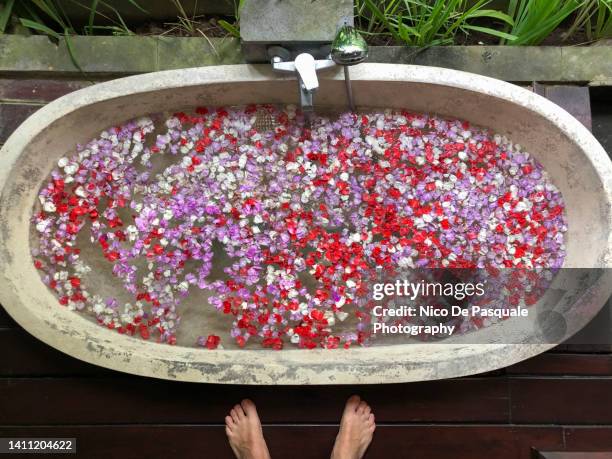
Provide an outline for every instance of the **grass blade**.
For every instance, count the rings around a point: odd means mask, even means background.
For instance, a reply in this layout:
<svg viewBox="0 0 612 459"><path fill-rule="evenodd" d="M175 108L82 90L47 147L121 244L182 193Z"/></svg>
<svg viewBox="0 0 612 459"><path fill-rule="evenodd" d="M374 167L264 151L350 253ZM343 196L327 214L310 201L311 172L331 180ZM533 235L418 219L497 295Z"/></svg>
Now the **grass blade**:
<svg viewBox="0 0 612 459"><path fill-rule="evenodd" d="M391 35L398 41L402 41L396 28L395 29L381 10L374 4L372 0L364 0L365 4L373 15L383 23Z"/></svg>
<svg viewBox="0 0 612 459"><path fill-rule="evenodd" d="M476 31L490 35L505 39L511 41L517 40L517 36L502 31L490 28L471 25L464 25L462 29L467 29Z"/></svg>
<svg viewBox="0 0 612 459"><path fill-rule="evenodd" d="M128 2L134 6L142 12L146 14L150 13L149 12L138 4L135 0L128 0Z"/></svg>
<svg viewBox="0 0 612 459"><path fill-rule="evenodd" d="M598 8L596 21L595 25L594 36L596 39L611 38L612 36L612 0L599 0L598 4Z"/></svg>
<svg viewBox="0 0 612 459"><path fill-rule="evenodd" d="M64 37L68 53L73 64L81 73L84 73L75 56L71 38L67 31L64 32Z"/></svg>
<svg viewBox="0 0 612 459"><path fill-rule="evenodd" d="M218 20L217 24L223 28L225 30L231 35L237 38L240 38L240 32L238 28L228 22L224 20Z"/></svg>
<svg viewBox="0 0 612 459"><path fill-rule="evenodd" d="M8 0L4 5L0 14L0 34L4 34L7 25L11 17L15 0Z"/></svg>
<svg viewBox="0 0 612 459"><path fill-rule="evenodd" d="M99 1L100 0L92 0L92 4L91 4L89 17L88 21L88 25L90 30L93 30L95 17L97 13L97 9Z"/></svg>
<svg viewBox="0 0 612 459"><path fill-rule="evenodd" d="M46 14L50 17L59 25L65 27L66 25L60 16L60 14L54 7L51 3L46 0L31 0L31 2Z"/></svg>
<svg viewBox="0 0 612 459"><path fill-rule="evenodd" d="M57 39L61 39L61 34L60 34L52 29L41 23L37 22L24 18L20 18L21 24L26 27L43 33Z"/></svg>
<svg viewBox="0 0 612 459"><path fill-rule="evenodd" d="M500 11L492 10L477 10L467 16L470 20L472 18L481 17L500 20L510 25L514 25L514 20L508 15Z"/></svg>

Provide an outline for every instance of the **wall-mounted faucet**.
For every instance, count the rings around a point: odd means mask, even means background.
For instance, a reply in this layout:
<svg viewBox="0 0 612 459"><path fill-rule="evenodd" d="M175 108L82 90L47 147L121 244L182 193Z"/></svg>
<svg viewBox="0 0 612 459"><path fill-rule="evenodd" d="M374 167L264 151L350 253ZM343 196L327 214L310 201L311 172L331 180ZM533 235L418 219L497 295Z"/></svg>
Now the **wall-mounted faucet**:
<svg viewBox="0 0 612 459"><path fill-rule="evenodd" d="M317 71L334 66L335 64L342 65L344 69L348 102L351 110L355 112L355 107L348 67L363 62L368 56L368 45L356 29L349 25L342 25L338 30L332 44L331 51L327 59L315 59L312 54L305 52L298 54L293 61L288 60L290 53L284 48L277 46L270 47L268 51L274 70L285 72L296 72L298 77L301 108L308 118L314 108L313 95L319 86Z"/></svg>
<svg viewBox="0 0 612 459"><path fill-rule="evenodd" d="M303 111L307 117L313 110L313 96L319 85L317 72L337 64L345 66L345 76L349 78L346 66L361 62L367 55L366 43L352 27L354 23L354 0L324 0L316 1L294 0L249 0L244 2L240 16L240 31L242 51L246 61L250 63L271 62L274 70L284 72L296 72L299 85L299 98ZM352 108L352 94L348 93L349 104ZM334 54L329 54L332 50L332 43L336 44ZM347 81L347 90L351 82Z"/></svg>
<svg viewBox="0 0 612 459"><path fill-rule="evenodd" d="M297 56L294 61L290 61L284 60L283 56L287 56L288 52L282 48L278 47L272 47L268 50L271 55L271 61L274 70L284 72L293 72L297 73L301 109L308 118L314 109L313 98L314 92L318 89L319 85L317 71L335 66L335 62L330 59L315 59L310 53L302 53Z"/></svg>

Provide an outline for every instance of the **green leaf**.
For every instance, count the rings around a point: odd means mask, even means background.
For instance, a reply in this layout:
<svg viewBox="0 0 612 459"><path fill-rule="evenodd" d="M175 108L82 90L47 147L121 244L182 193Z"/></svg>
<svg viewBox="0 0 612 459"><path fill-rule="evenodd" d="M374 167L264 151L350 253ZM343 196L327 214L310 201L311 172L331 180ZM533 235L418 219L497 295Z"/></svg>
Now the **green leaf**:
<svg viewBox="0 0 612 459"><path fill-rule="evenodd" d="M240 33L238 28L228 22L224 20L220 20L219 19L218 24L220 26L229 33L233 36L237 38L240 38Z"/></svg>
<svg viewBox="0 0 612 459"><path fill-rule="evenodd" d="M413 42L411 36L418 38L420 38L420 34L415 28L408 26L402 22L398 22L398 32L404 42L410 46Z"/></svg>
<svg viewBox="0 0 612 459"><path fill-rule="evenodd" d="M510 25L514 25L514 20L508 15L500 11L492 10L478 10L469 14L468 18L483 17L497 19L502 21Z"/></svg>
<svg viewBox="0 0 612 459"><path fill-rule="evenodd" d="M401 41L401 38L396 28L392 26L388 19L373 2L372 0L364 0L365 5L367 6L371 13L383 23L389 32L396 40Z"/></svg>
<svg viewBox="0 0 612 459"><path fill-rule="evenodd" d="M15 10L16 14L20 17L26 17L36 22L43 23L43 19L38 15L36 11L32 6L32 5L26 2L20 2L15 5Z"/></svg>
<svg viewBox="0 0 612 459"><path fill-rule="evenodd" d="M514 26L505 30L518 38L509 44L516 45L537 45L562 23L569 15L585 4L585 0L511 0L510 7L508 11L510 16L514 18ZM502 44L506 42L502 38Z"/></svg>
<svg viewBox="0 0 612 459"><path fill-rule="evenodd" d="M92 3L90 9L90 13L88 23L89 29L93 30L94 26L94 24L95 16L97 12L97 8L99 0L92 0Z"/></svg>
<svg viewBox="0 0 612 459"><path fill-rule="evenodd" d="M149 12L138 4L135 0L128 0L128 2L134 6L142 12L148 14Z"/></svg>
<svg viewBox="0 0 612 459"><path fill-rule="evenodd" d="M129 28L118 11L116 9L115 12L117 16L117 17L121 24L121 27L117 27L120 29L122 28L125 35L133 35L133 33Z"/></svg>
<svg viewBox="0 0 612 459"><path fill-rule="evenodd" d="M4 33L9 20L12 14L14 4L15 0L8 0L4 5L0 14L0 34Z"/></svg>
<svg viewBox="0 0 612 459"><path fill-rule="evenodd" d="M514 35L505 32L490 28L471 25L464 25L463 28L480 32L490 35L499 37L508 40L513 41L517 39L518 37Z"/></svg>
<svg viewBox="0 0 612 459"><path fill-rule="evenodd" d="M64 37L68 53L73 64L81 73L84 73L75 56L71 38L69 34L65 30Z"/></svg>
<svg viewBox="0 0 612 459"><path fill-rule="evenodd" d="M130 35L130 33L126 31L123 27L108 25L110 26L104 26L102 25L96 26L95 25L91 27L91 31L99 30L111 32L113 36L114 35L117 36L121 36Z"/></svg>
<svg viewBox="0 0 612 459"><path fill-rule="evenodd" d="M42 32L57 39L61 39L61 34L60 34L52 29L41 23L35 22L25 18L19 18L22 25L28 28Z"/></svg>
<svg viewBox="0 0 612 459"><path fill-rule="evenodd" d="M59 25L64 26L64 23L61 18L58 11L54 8L53 4L52 4L45 0L31 0L38 8L44 12L50 17Z"/></svg>

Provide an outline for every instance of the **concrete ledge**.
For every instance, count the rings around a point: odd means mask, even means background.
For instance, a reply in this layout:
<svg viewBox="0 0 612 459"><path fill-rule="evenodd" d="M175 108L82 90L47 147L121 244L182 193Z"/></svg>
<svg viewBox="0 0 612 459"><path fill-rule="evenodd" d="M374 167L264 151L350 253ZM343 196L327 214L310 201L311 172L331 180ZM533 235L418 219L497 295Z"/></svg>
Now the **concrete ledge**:
<svg viewBox="0 0 612 459"><path fill-rule="evenodd" d="M371 52L370 60L374 62L393 62L441 67L471 72L513 82L581 82L597 85L612 85L612 46L572 47L528 47L496 46L434 47L424 51L418 49L405 47L374 47Z"/></svg>
<svg viewBox="0 0 612 459"><path fill-rule="evenodd" d="M586 83L594 85L612 85L612 45L585 47L526 47L470 46L433 47L426 50L396 46L371 48L370 62L387 63L402 63L435 66L471 72L514 82L563 82ZM244 63L239 41L231 38L195 38L131 36L121 37L86 37L79 36L71 39L75 57L86 74L106 76L119 76L163 70L215 65ZM64 39L57 45L44 36L30 36L2 35L0 39L0 74L30 72L38 74L68 75L81 74L70 59Z"/></svg>
<svg viewBox="0 0 612 459"><path fill-rule="evenodd" d="M119 76L182 68L224 64L234 64L243 62L238 41L230 38L222 39L128 36L119 37L101 36L75 36L70 39L73 54L84 73ZM82 74L72 61L65 40L55 43L45 36L1 35L0 40L0 73L29 72L40 74Z"/></svg>

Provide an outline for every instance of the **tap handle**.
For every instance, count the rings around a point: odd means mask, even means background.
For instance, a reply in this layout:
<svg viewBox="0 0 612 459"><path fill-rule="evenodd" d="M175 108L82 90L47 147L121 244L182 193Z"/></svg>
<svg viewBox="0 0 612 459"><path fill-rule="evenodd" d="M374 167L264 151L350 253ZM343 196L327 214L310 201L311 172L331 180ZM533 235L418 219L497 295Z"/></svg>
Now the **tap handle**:
<svg viewBox="0 0 612 459"><path fill-rule="evenodd" d="M295 69L300 77L302 84L307 91L313 91L319 87L316 71L317 65L313 56L307 53L302 53L297 56L294 61Z"/></svg>

